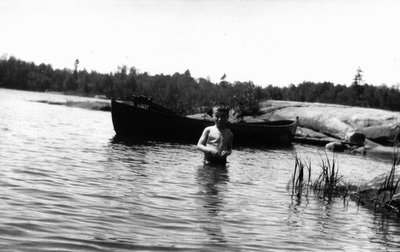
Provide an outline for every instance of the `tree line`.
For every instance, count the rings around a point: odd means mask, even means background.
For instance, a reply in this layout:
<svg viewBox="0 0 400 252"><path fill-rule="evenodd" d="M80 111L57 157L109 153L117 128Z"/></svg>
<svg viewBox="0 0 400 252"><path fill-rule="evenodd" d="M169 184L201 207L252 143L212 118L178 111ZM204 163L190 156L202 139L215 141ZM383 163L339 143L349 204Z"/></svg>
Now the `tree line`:
<svg viewBox="0 0 400 252"><path fill-rule="evenodd" d="M230 82L223 80L217 83L213 83L207 78L193 78L188 69L183 73L177 73L170 75L158 74L150 76L147 72L141 73L134 67L129 68L125 66L119 67L116 72L105 74L92 71L78 70L79 61L76 59L74 69L55 69L49 64L41 64L37 65L31 62L27 62L11 57L4 57L0 58L0 87L14 89L37 91L53 91L88 96L101 95L122 100L130 100L133 95L139 95L152 96L154 101L170 108L183 114L190 114L202 112L214 104L223 103L239 111L243 114L255 114L259 112L259 103L268 99L328 103L385 109L395 111L400 111L400 90L398 85L389 87L385 85L376 86L364 83L362 79L361 70L357 70L353 83L349 86L327 82L316 83L307 81L297 84L291 84L286 87L279 87L271 85L264 87L259 86L250 81L246 82Z"/></svg>

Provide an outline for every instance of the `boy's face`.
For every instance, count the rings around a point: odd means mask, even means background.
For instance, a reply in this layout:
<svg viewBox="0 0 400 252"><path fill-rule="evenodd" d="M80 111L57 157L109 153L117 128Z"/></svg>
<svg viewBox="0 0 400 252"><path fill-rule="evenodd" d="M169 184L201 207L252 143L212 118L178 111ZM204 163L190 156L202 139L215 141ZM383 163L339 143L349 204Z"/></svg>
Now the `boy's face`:
<svg viewBox="0 0 400 252"><path fill-rule="evenodd" d="M224 126L226 123L228 119L228 113L221 112L217 111L214 111L213 115L213 119L217 126Z"/></svg>

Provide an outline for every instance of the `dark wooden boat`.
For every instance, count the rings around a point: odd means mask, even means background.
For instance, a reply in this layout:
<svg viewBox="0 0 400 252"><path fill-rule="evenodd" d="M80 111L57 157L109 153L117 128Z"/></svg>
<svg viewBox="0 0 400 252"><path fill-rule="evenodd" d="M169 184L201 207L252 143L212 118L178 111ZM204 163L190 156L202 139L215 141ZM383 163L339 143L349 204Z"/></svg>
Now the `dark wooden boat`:
<svg viewBox="0 0 400 252"><path fill-rule="evenodd" d="M120 102L113 99L111 103L112 119L115 131L118 135L137 136L152 139L157 139L175 142L189 142L196 143L205 127L213 125L213 121L196 119L186 117L153 102L149 99L142 98L142 101L135 100L135 102ZM261 145L265 146L272 145L290 145L293 141L297 125L297 121L287 120L281 120L277 121L268 121L260 123L228 123L226 127L231 129L234 135L234 145Z"/></svg>

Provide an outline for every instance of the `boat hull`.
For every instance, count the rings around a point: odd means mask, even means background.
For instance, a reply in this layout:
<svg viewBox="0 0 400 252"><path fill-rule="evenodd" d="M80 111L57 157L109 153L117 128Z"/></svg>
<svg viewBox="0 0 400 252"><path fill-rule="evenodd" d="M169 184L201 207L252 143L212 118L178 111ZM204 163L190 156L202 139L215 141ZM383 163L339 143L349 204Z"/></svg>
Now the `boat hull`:
<svg viewBox="0 0 400 252"><path fill-rule="evenodd" d="M197 143L205 127L213 125L212 121L188 118L177 114L167 113L140 107L112 100L112 119L115 132L119 135L133 135L155 139L166 140L174 142L188 142ZM231 129L234 135L234 145L250 145L254 144L261 145L272 145L279 144L290 145L293 140L297 125L296 121L284 120L280 121L276 121L260 123L241 123L227 124L227 128Z"/></svg>

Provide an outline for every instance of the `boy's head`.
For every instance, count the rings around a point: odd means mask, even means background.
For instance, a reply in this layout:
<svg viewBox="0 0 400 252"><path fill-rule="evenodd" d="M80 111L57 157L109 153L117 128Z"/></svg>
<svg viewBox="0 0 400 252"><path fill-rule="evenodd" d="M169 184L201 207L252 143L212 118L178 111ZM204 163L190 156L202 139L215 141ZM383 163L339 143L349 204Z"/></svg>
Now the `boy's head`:
<svg viewBox="0 0 400 252"><path fill-rule="evenodd" d="M218 127L224 127L226 122L228 121L229 115L229 107L225 106L214 106L212 110L212 115L213 119L217 126Z"/></svg>

